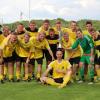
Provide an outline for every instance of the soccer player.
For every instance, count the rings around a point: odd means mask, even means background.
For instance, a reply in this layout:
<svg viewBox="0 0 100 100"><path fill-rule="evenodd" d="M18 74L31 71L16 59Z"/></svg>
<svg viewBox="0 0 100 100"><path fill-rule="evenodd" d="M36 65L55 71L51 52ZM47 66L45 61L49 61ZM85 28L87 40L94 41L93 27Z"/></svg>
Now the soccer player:
<svg viewBox="0 0 100 100"><path fill-rule="evenodd" d="M47 35L48 35L49 27L50 29L50 24L49 20L45 20L44 19L43 24L39 29L38 32L43 32Z"/></svg>
<svg viewBox="0 0 100 100"><path fill-rule="evenodd" d="M89 84L92 84L94 80L94 66L92 65L94 58L94 47L93 42L91 38L92 37L87 36L89 35L84 36L80 28L79 30L78 28L77 32L77 36L78 38L75 42L72 47L67 50L72 50L78 47L79 44L83 50L83 54L80 60L79 66L80 68L81 81L78 82L83 82L84 80L84 66L85 68L84 64L87 63L88 65L88 71L90 82Z"/></svg>
<svg viewBox="0 0 100 100"><path fill-rule="evenodd" d="M61 44L62 40L63 32L65 28L61 26L63 25L62 24L60 20L57 20L54 28L55 32L55 33L59 35L59 43L58 48L62 48Z"/></svg>
<svg viewBox="0 0 100 100"><path fill-rule="evenodd" d="M16 46L17 40L17 35L14 34L16 33L11 33L11 35L7 36L3 41L1 45L2 52L3 60L4 58L4 63L7 63L8 70L9 80L10 81L14 82L14 61L15 59L13 53Z"/></svg>
<svg viewBox="0 0 100 100"><path fill-rule="evenodd" d="M16 76L18 83L20 81L21 77L21 65L23 61L23 57L22 59L23 56L21 52L22 52L23 48L21 46L17 46L15 50L16 64ZM24 25L21 23L20 22L17 26L17 29L15 31L18 37L18 39L23 40L25 32Z"/></svg>
<svg viewBox="0 0 100 100"><path fill-rule="evenodd" d="M67 28L63 31L66 32L67 32L71 38L75 41L76 41L77 37L76 32L78 28L78 25L76 21L71 21L70 24L69 28Z"/></svg>
<svg viewBox="0 0 100 100"><path fill-rule="evenodd" d="M94 41L95 51L95 56L94 60L95 68L97 75L97 81L100 80L100 35L94 30L90 31L93 32L91 34Z"/></svg>
<svg viewBox="0 0 100 100"><path fill-rule="evenodd" d="M58 43L59 35L57 34L55 34L55 30L52 28L50 28L49 31L49 35L46 36L47 41L48 39L49 45L53 53L55 60L56 58L56 54L57 48L59 41ZM46 53L45 57L46 56L47 67L49 64L52 60L52 58L49 53L47 49L45 55Z"/></svg>
<svg viewBox="0 0 100 100"><path fill-rule="evenodd" d="M34 59L31 58L34 58L34 54L33 51L34 53L33 49L34 51L33 47L34 47L32 43L33 42L28 41L30 40L30 36L29 33L25 33L24 36L23 40L19 40L19 44L22 48L21 49L21 56L22 56L25 69L25 77L22 79L25 81L30 81L32 77L33 70L32 70L34 66ZM32 52L29 63L26 63L28 55L29 55L29 52Z"/></svg>
<svg viewBox="0 0 100 100"><path fill-rule="evenodd" d="M4 74L4 67L3 60L3 56L1 46L0 49L0 82L3 83L4 83L4 76L3 78Z"/></svg>
<svg viewBox="0 0 100 100"><path fill-rule="evenodd" d="M63 49L66 51L67 58L66 56L67 60L69 60L70 64L71 62L73 74L73 79L78 80L78 66L80 61L81 55L81 48L79 45L76 50L70 51L66 50L66 48L70 47L74 44L74 40L70 37L69 36L69 35L67 32L63 33L62 44Z"/></svg>
<svg viewBox="0 0 100 100"><path fill-rule="evenodd" d="M29 23L29 27L26 27L26 31L28 31L29 35L32 36L37 36L38 30L37 26L36 28L36 23L34 21L30 21Z"/></svg>
<svg viewBox="0 0 100 100"><path fill-rule="evenodd" d="M49 20L44 20L42 25L39 29L38 32L41 33L39 32L45 33L46 36L49 35L50 24ZM46 52L43 48L43 58L45 58L46 54Z"/></svg>
<svg viewBox="0 0 100 100"><path fill-rule="evenodd" d="M67 28L64 30L64 33L67 33L69 35L69 38L71 38L73 40L73 42L75 42L77 38L77 35L76 32L78 28L78 25L76 21L71 21L70 24L69 28ZM74 67L73 68L76 68L74 70L75 73L77 74L77 75L74 76L78 76L78 72L75 72L76 69L79 67L79 65L78 62L77 62L77 65L76 62L74 62L75 59L74 60L70 59L72 66L74 65ZM78 58L76 58L77 59L77 61L79 61L79 57L81 55L82 51L81 49L78 49L78 52L75 53L76 56L78 57ZM81 50L81 51L80 50ZM74 63L75 63L75 64Z"/></svg>
<svg viewBox="0 0 100 100"><path fill-rule="evenodd" d="M61 49L58 49L56 53L57 59L57 60L52 61L48 66L47 70L44 72L40 80L41 80L42 83L46 83L52 85L59 86L57 87L61 88L65 87L70 80L72 72L71 69L71 64L66 60L64 60L62 59L63 53ZM52 78L48 77L48 74L50 70L53 70L53 73Z"/></svg>
<svg viewBox="0 0 100 100"><path fill-rule="evenodd" d="M83 32L84 35L88 35L91 36L93 27L92 21L87 21L86 24L86 30L84 31Z"/></svg>
<svg viewBox="0 0 100 100"><path fill-rule="evenodd" d="M35 50L34 57L35 61L36 60L38 64L37 71L37 75L36 76L37 80L40 80L41 75L42 71L43 55L43 49L47 49L49 52L52 58L53 61L54 59L54 57L49 45L48 41L45 39L45 33L41 32L40 32L36 38L33 37L29 40L32 41L33 45L35 48L34 52ZM30 59L29 57L28 59ZM30 53L31 55L31 52Z"/></svg>
<svg viewBox="0 0 100 100"><path fill-rule="evenodd" d="M0 36L0 45L2 42L11 32L8 26L3 26L2 29L2 34ZM7 75L7 71L8 67L7 69L8 65L7 63L4 63L4 78L5 80Z"/></svg>

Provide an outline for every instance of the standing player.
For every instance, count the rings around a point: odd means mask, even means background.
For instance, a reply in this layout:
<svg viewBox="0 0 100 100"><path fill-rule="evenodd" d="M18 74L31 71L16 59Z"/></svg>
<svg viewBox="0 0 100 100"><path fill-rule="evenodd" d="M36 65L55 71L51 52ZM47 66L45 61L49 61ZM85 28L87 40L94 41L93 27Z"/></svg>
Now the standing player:
<svg viewBox="0 0 100 100"><path fill-rule="evenodd" d="M37 62L38 64L37 71L37 75L36 76L37 80L40 80L41 75L42 71L43 55L43 49L47 49L49 52L52 58L53 61L54 59L54 57L49 45L48 41L45 39L45 33L41 33L43 32L39 33L37 37L35 38L33 37L29 40L32 41L33 45L35 48L34 52L35 50L34 54L34 58ZM30 55L28 59L30 59L31 54L30 56L31 53L31 51L30 54L28 55Z"/></svg>
<svg viewBox="0 0 100 100"><path fill-rule="evenodd" d="M32 38L32 36L37 36L38 32L38 28L36 27L36 23L34 21L30 21L29 24L29 25L30 26L26 27L26 32L27 30L29 34Z"/></svg>
<svg viewBox="0 0 100 100"><path fill-rule="evenodd" d="M76 21L71 21L70 24L69 28L67 28L64 30L64 33L68 33L69 36L69 38L72 38L73 42L75 42L77 38L77 35L76 32L78 28L78 25ZM71 59L70 60L72 65L73 64L72 66L73 66L73 68L75 68L75 71L79 66L78 62L76 63L76 61ZM75 58L77 61L79 61L79 56L81 56L82 50L81 49L77 49L79 51L75 53L76 57ZM76 72L78 77L78 72ZM77 57L78 57L78 58ZM75 61L75 62L74 61ZM74 64L75 63L75 64ZM73 65L74 65L74 66Z"/></svg>
<svg viewBox="0 0 100 100"><path fill-rule="evenodd" d="M2 29L2 34L0 36L0 45L2 42L11 32L8 26L3 26ZM6 79L7 73L8 65L5 61L4 66L4 79Z"/></svg>
<svg viewBox="0 0 100 100"><path fill-rule="evenodd" d="M46 34L47 35L48 35L49 27L50 29L50 24L49 20L45 20L44 19L43 24L39 29L38 32L42 32Z"/></svg>
<svg viewBox="0 0 100 100"><path fill-rule="evenodd" d="M23 57L22 59L23 56L22 53L21 53L23 48L21 46L17 46L15 50L16 64L16 76L18 83L20 81L21 77L21 65L23 61ZM20 22L17 26L17 29L15 30L18 37L18 39L23 40L25 32L24 25L21 23Z"/></svg>
<svg viewBox="0 0 100 100"><path fill-rule="evenodd" d="M94 69L92 65L94 57L94 47L92 39L88 36L89 35L84 36L80 28L79 30L78 28L77 32L77 36L78 38L75 42L72 47L67 50L72 50L78 47L79 44L83 50L83 54L80 60L79 66L80 68L81 81L78 82L83 82L84 80L84 70L83 70L85 66L84 65L86 62L88 65L88 71L90 82L90 84L92 84L94 80Z"/></svg>
<svg viewBox="0 0 100 100"><path fill-rule="evenodd" d="M70 47L74 44L74 40L70 37L69 38L69 34L67 32L63 34L62 42L62 46L66 52L67 56L66 59L67 57L67 61L68 59L72 66L73 75L73 79L78 80L78 66L80 61L81 55L81 49L79 45L76 50L71 51L65 50Z"/></svg>
<svg viewBox="0 0 100 100"><path fill-rule="evenodd" d="M4 63L8 63L7 64L8 69L9 81L14 81L14 58L15 60L13 53L17 43L17 35L14 34L16 33L11 33L11 35L10 35L4 39L1 45L2 51L2 56L4 60Z"/></svg>
<svg viewBox="0 0 100 100"><path fill-rule="evenodd" d="M86 24L86 30L84 31L83 32L84 35L88 35L91 36L93 27L93 25L91 21L87 21Z"/></svg>
<svg viewBox="0 0 100 100"><path fill-rule="evenodd" d="M59 35L57 34L55 34L55 30L52 28L50 28L49 31L49 35L46 36L47 41L48 39L49 45L53 53L55 60L56 58L56 54L58 43ZM52 60L52 58L49 53L47 49L46 51L45 55L46 53L46 57L47 67L49 64Z"/></svg>
<svg viewBox="0 0 100 100"><path fill-rule="evenodd" d="M25 77L22 79L25 81L30 81L32 77L32 74L33 70L32 70L34 66L34 58L33 60L34 56L34 52L33 54L34 50L33 47L34 47L32 43L31 41L30 43L30 35L27 33L25 33L23 39L19 40L19 43L22 48L21 49L21 57L22 57L25 69ZM32 53L30 59L30 60L27 64L26 62L28 55L29 57L29 52L31 52Z"/></svg>
<svg viewBox="0 0 100 100"><path fill-rule="evenodd" d="M36 23L34 21L30 21L29 23L29 27L26 28L26 32L27 30L30 36L30 37L34 37L32 36L37 37L38 33L38 28L36 27ZM33 68L33 65L30 64L30 70L34 70L32 72L33 74L32 75L34 79L34 74L35 66L35 64ZM30 76L31 78L31 75Z"/></svg>
<svg viewBox="0 0 100 100"><path fill-rule="evenodd" d="M90 31L93 32L91 34L93 38L94 42L95 50L95 58L94 59L95 69L97 76L97 81L100 80L100 35L94 30Z"/></svg>
<svg viewBox="0 0 100 100"><path fill-rule="evenodd" d="M65 28L61 26L63 25L62 24L60 20L57 20L56 23L55 28L54 26L55 33L59 35L59 43L58 48L62 48L61 43L62 43L62 39L63 33ZM63 54L63 56L64 56L64 55Z"/></svg>

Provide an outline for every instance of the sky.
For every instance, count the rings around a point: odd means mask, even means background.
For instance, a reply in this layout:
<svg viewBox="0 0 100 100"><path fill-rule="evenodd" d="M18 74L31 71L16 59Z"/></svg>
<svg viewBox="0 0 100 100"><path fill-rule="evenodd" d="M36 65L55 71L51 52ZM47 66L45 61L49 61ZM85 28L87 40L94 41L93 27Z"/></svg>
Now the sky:
<svg viewBox="0 0 100 100"><path fill-rule="evenodd" d="M5 0L0 0L0 23L9 23L21 20L21 19L23 20L40 19L51 19L62 18L66 20L72 20L89 19L100 20L100 0ZM30 1L30 9L29 6L29 1ZM29 15L29 10L30 12L30 18ZM21 16L22 14L22 18Z"/></svg>

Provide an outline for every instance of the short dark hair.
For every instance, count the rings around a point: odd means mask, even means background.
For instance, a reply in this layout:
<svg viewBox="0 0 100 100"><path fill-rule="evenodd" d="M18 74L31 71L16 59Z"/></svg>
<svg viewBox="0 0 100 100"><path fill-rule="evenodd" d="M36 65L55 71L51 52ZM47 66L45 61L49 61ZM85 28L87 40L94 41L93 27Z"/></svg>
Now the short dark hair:
<svg viewBox="0 0 100 100"><path fill-rule="evenodd" d="M86 25L89 24L93 25L92 24L92 21L86 21Z"/></svg>
<svg viewBox="0 0 100 100"><path fill-rule="evenodd" d="M46 20L43 21L43 23L50 23L50 21L46 19Z"/></svg>
<svg viewBox="0 0 100 100"><path fill-rule="evenodd" d="M63 53L63 48L57 48L57 51L55 52L60 51Z"/></svg>

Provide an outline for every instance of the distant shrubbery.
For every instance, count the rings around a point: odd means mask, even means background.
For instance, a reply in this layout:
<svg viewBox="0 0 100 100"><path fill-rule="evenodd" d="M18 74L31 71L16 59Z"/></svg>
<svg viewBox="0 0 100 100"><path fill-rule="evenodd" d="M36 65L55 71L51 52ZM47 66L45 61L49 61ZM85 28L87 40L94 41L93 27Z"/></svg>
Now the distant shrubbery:
<svg viewBox="0 0 100 100"><path fill-rule="evenodd" d="M93 25L96 30L100 30L100 20L91 20L93 23ZM83 29L85 29L85 22L88 20L83 19L85 20L81 20L77 21L80 28L81 27ZM61 20L63 26L65 27L69 27L69 25L70 21L67 21L63 19L59 18L58 19L59 20ZM12 29L10 30L14 30L16 28L16 24L18 24L18 22L13 22L15 23L6 24ZM42 25L43 20L34 20L36 23L38 28L39 27ZM22 22L25 26L26 28L28 25L28 21L23 21L25 20L21 21L21 24ZM55 24L55 22L57 19L52 19L54 20L50 20L51 26Z"/></svg>

